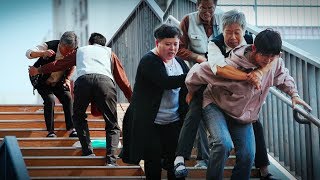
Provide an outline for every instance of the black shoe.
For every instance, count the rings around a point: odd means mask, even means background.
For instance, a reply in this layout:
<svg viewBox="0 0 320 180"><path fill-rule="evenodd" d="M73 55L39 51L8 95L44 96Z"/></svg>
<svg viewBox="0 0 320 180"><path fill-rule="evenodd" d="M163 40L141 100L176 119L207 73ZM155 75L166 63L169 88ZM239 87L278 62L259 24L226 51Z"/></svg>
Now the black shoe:
<svg viewBox="0 0 320 180"><path fill-rule="evenodd" d="M55 138L58 136L53 132L49 132L47 136L45 137Z"/></svg>
<svg viewBox="0 0 320 180"><path fill-rule="evenodd" d="M69 137L78 137L77 134L77 133L74 129L69 135Z"/></svg>
<svg viewBox="0 0 320 180"><path fill-rule="evenodd" d="M260 174L260 180L279 180L275 177L270 173L269 173L265 176L261 176Z"/></svg>

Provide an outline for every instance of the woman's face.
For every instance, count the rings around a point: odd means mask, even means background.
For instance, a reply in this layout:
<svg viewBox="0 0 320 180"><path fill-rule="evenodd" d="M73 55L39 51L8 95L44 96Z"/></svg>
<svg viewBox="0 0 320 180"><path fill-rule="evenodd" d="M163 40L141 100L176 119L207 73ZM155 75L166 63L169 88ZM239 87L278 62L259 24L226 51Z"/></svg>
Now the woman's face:
<svg viewBox="0 0 320 180"><path fill-rule="evenodd" d="M244 32L240 25L237 23L233 23L229 25L226 25L223 31L223 33L225 44L231 48L235 48L236 47L240 44L242 43L243 37Z"/></svg>
<svg viewBox="0 0 320 180"><path fill-rule="evenodd" d="M156 40L156 46L158 54L163 60L170 60L174 58L178 51L179 47L179 38L177 37L173 38L165 38L161 40Z"/></svg>

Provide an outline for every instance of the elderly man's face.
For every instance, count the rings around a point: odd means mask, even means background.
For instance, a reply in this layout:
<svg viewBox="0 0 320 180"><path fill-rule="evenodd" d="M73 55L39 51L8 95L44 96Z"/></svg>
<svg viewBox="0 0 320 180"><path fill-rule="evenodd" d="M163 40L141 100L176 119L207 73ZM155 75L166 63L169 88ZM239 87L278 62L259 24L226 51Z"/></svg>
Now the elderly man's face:
<svg viewBox="0 0 320 180"><path fill-rule="evenodd" d="M212 18L215 10L216 5L213 2L213 0L211 1L201 1L201 2L198 6L199 15L202 20L208 22L209 20L210 22Z"/></svg>
<svg viewBox="0 0 320 180"><path fill-rule="evenodd" d="M232 23L232 24L225 26L224 30L223 31L224 41L226 45L232 48L234 48L241 44L243 39L244 31L238 23Z"/></svg>
<svg viewBox="0 0 320 180"><path fill-rule="evenodd" d="M61 44L59 44L59 50L62 56L65 56L72 52L75 48L72 48L68 46Z"/></svg>

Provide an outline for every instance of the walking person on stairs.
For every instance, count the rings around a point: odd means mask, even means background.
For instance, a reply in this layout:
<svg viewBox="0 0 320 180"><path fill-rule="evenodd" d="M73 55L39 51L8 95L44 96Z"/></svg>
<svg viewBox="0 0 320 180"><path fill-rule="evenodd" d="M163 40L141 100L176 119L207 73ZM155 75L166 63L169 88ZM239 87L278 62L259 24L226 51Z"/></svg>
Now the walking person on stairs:
<svg viewBox="0 0 320 180"><path fill-rule="evenodd" d="M105 46L106 42L106 38L101 34L97 33L92 33L89 39L89 45L78 48L75 52L64 58L64 61L57 61L50 63L38 68L31 67L29 71L30 75L32 75L57 71L76 65L77 74L74 89L74 98L73 119L82 148L82 156L94 156L88 125L86 111L91 101L94 102L98 109L102 114L106 124L106 165L111 166L117 166L116 162L117 158L115 153L119 142L120 130L117 119L117 99L115 83L114 81L116 81L130 103L132 92L128 79L118 58L111 50L111 49Z"/></svg>

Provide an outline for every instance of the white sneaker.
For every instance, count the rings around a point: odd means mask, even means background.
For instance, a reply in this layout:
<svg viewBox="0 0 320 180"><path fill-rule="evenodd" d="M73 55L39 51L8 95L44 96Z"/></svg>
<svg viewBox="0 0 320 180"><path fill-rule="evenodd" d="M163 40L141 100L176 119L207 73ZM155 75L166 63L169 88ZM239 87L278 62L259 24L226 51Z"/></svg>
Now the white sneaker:
<svg viewBox="0 0 320 180"><path fill-rule="evenodd" d="M119 140L118 147L119 149L122 148L122 144Z"/></svg>
<svg viewBox="0 0 320 180"><path fill-rule="evenodd" d="M202 168L207 168L207 164L205 160L198 160L196 165L193 167Z"/></svg>

